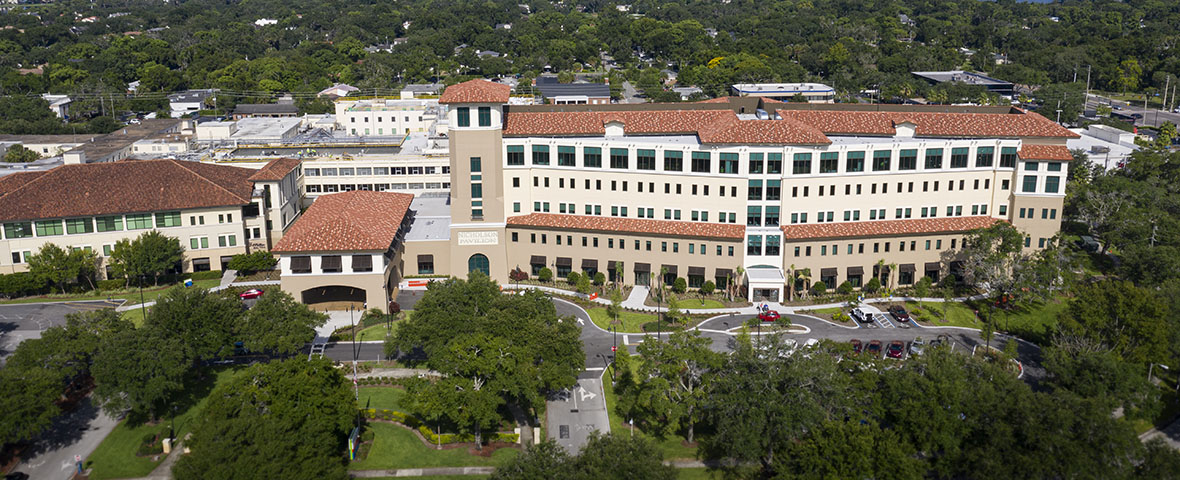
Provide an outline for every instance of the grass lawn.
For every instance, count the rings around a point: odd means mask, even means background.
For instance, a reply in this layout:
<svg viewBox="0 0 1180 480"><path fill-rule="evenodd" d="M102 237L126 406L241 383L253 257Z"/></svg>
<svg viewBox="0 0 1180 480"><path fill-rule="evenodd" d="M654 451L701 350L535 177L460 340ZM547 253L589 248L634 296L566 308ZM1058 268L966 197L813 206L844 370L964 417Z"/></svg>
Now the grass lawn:
<svg viewBox="0 0 1180 480"><path fill-rule="evenodd" d="M996 320L997 329L1008 331L1022 338L1040 345L1048 345L1051 333L1056 329L1058 315L1066 308L1066 302L1062 297L1056 300L1032 305L1015 309L1005 314L997 311Z"/></svg>
<svg viewBox="0 0 1180 480"><path fill-rule="evenodd" d="M721 309L726 307L722 302L712 299L704 299L703 305L701 299L688 297L689 298L679 298L674 304L678 309Z"/></svg>
<svg viewBox="0 0 1180 480"><path fill-rule="evenodd" d="M386 423L372 422L366 426L374 432L375 437L367 458L352 462L348 469L353 470L365 470L407 468L445 467L454 466L496 466L520 453L515 449L499 449L489 458L472 455L464 448L438 450L424 445L414 433L400 426Z"/></svg>
<svg viewBox="0 0 1180 480"><path fill-rule="evenodd" d="M424 476L412 477L421 480L477 480L491 478L487 475L439 475L435 476ZM397 480L401 479L403 480L407 477L369 477L375 480Z"/></svg>
<svg viewBox="0 0 1180 480"><path fill-rule="evenodd" d="M131 321L137 328L142 327L145 320L144 309L137 308L130 310L126 311L121 314L122 318Z"/></svg>
<svg viewBox="0 0 1180 480"><path fill-rule="evenodd" d="M621 323L618 327L618 332L631 333L643 333L642 324L655 321L657 317L652 314L648 314L624 311L618 316ZM587 310L593 322L598 326L603 329L609 328L613 319L607 313L606 308L589 308Z"/></svg>
<svg viewBox="0 0 1180 480"><path fill-rule="evenodd" d="M724 477L720 471L711 471L707 468L685 468L678 470L678 478L684 480L705 480L720 479Z"/></svg>
<svg viewBox="0 0 1180 480"><path fill-rule="evenodd" d="M653 441L656 446L663 454L665 460L679 458L696 459L696 447L687 447L682 444L683 438L679 436L670 436L666 438L661 438L649 436L639 430L635 430L635 435L645 436ZM617 400L610 379L609 371L603 379L603 387L611 432L618 434L630 434L631 428L617 412ZM688 477L692 478L709 478L707 477Z"/></svg>
<svg viewBox="0 0 1180 480"><path fill-rule="evenodd" d="M150 433L167 435L170 425L169 419L165 418L154 425L129 426L126 421L120 422L85 461L85 467L93 469L93 473L89 478L93 480L116 478L141 477L150 473L158 464L149 457L139 457L135 455L143 438ZM182 438L190 431L203 411L207 396L215 386L229 380L245 367L233 367L219 370L202 381L194 385L177 404L181 407L174 421L176 438Z"/></svg>
<svg viewBox="0 0 1180 480"><path fill-rule="evenodd" d="M119 299L127 300L127 305L140 303L140 293L138 289L130 291L124 290L119 293L111 294L96 292L90 292L73 295L51 294L0 301L0 304L11 304L68 301ZM145 286L142 293L144 302L153 301L175 285L156 286ZM194 280L194 287L206 288L217 287L220 283L220 279Z"/></svg>
<svg viewBox="0 0 1180 480"><path fill-rule="evenodd" d="M944 302L924 302L920 305L916 302L905 302L905 308L913 315L920 312L916 317L918 321L930 326L953 326L975 328L980 328L983 324L976 319L973 309L959 302L952 302L946 305L946 318L942 318Z"/></svg>
<svg viewBox="0 0 1180 480"><path fill-rule="evenodd" d="M392 329L387 331L385 324L373 325L362 330L359 334L357 340L360 341L380 341L385 340L387 333L391 334L395 334L398 328L399 322L393 322Z"/></svg>
<svg viewBox="0 0 1180 480"><path fill-rule="evenodd" d="M834 314L843 312L844 308L842 307L832 307L828 308L810 310L811 313L832 315Z"/></svg>
<svg viewBox="0 0 1180 480"><path fill-rule="evenodd" d="M401 388L368 386L359 388L360 393L358 405L361 408L387 409L403 411L400 404L406 394L405 390Z"/></svg>

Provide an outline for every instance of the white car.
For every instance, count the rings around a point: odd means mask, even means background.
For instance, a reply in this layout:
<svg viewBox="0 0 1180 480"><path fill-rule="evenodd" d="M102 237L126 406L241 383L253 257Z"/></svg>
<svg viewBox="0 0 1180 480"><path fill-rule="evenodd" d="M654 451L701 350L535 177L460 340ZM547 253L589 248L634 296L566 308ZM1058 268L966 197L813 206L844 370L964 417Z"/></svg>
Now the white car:
<svg viewBox="0 0 1180 480"><path fill-rule="evenodd" d="M850 317L854 320L858 322L868 322L872 320L864 311L859 308L853 308L850 313Z"/></svg>

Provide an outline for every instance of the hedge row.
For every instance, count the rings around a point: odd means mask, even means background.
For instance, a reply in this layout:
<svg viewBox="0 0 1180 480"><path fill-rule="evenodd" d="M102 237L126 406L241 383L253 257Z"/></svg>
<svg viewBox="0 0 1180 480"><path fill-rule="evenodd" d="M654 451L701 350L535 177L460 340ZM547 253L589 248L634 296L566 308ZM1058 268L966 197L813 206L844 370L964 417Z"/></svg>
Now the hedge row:
<svg viewBox="0 0 1180 480"><path fill-rule="evenodd" d="M366 378L361 378L357 379L358 384L364 386L405 386L407 382L411 378L383 377L368 377Z"/></svg>
<svg viewBox="0 0 1180 480"><path fill-rule="evenodd" d="M388 409L361 409L362 414L369 419L377 419L396 422L411 428L416 428L429 443L443 445L457 443L474 442L474 434L436 434L427 425L423 425L417 418L407 413ZM515 443L519 441L519 435L514 433L505 433L497 432L485 436L487 442L502 442Z"/></svg>

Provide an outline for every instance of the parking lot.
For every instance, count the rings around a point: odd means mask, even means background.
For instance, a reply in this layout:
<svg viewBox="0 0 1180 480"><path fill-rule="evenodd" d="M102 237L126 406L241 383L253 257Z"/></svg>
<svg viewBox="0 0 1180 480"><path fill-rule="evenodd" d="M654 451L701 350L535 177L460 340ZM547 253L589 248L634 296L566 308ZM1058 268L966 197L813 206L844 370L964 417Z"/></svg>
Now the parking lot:
<svg viewBox="0 0 1180 480"><path fill-rule="evenodd" d="M121 302L110 302L102 300L91 301L40 303L0 305L0 359L5 358L12 353L20 342L29 339L40 338L41 332L50 327L64 325L66 314L83 311L117 307Z"/></svg>

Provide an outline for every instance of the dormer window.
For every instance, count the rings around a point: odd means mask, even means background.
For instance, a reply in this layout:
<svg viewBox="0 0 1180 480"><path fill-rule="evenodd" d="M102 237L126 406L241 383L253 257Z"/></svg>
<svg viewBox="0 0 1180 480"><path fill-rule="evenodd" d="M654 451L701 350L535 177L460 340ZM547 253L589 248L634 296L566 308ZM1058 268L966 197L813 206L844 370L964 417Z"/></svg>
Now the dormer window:
<svg viewBox="0 0 1180 480"><path fill-rule="evenodd" d="M605 124L605 136L610 137L616 137L624 135L624 124L620 121L610 121Z"/></svg>
<svg viewBox="0 0 1180 480"><path fill-rule="evenodd" d="M909 121L903 121L895 124L896 137L909 138L913 137L915 133L917 124Z"/></svg>

